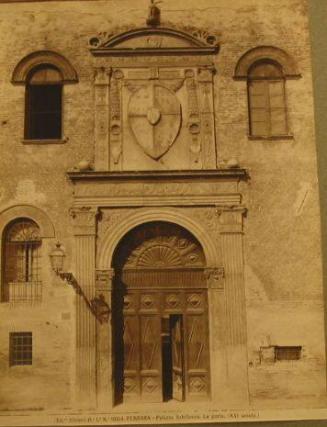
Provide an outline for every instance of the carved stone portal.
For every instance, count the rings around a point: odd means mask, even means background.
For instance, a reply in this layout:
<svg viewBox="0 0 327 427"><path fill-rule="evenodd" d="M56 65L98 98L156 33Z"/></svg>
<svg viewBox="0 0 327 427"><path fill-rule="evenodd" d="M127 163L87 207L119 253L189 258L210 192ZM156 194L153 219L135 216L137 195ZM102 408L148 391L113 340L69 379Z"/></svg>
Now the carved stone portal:
<svg viewBox="0 0 327 427"><path fill-rule="evenodd" d="M131 401L161 402L170 400L185 401L208 400L210 395L210 379L207 298L207 286L205 278L204 269L206 263L203 248L191 233L176 224L161 222L153 222L138 226L125 235L118 247L114 258L115 276L112 298L113 316L114 372L115 403Z"/></svg>

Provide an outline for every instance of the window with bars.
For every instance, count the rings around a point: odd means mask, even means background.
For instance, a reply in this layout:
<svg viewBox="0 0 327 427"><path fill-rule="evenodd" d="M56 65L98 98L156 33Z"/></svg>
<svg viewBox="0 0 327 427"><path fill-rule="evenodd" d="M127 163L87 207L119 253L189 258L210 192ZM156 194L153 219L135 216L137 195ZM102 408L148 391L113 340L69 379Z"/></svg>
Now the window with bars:
<svg viewBox="0 0 327 427"><path fill-rule="evenodd" d="M10 366L23 365L32 365L32 332L12 332L9 336L9 348L10 352L9 359Z"/></svg>
<svg viewBox="0 0 327 427"><path fill-rule="evenodd" d="M279 64L268 61L253 63L255 64L249 69L248 79L249 120L251 136L265 137L282 136L288 134L287 114L286 110L285 87L285 80L282 68Z"/></svg>
<svg viewBox="0 0 327 427"><path fill-rule="evenodd" d="M301 358L302 348L301 346L276 346L275 349L275 359L279 361L282 360L298 360Z"/></svg>
<svg viewBox="0 0 327 427"><path fill-rule="evenodd" d="M41 245L40 230L37 224L30 219L22 218L13 222L6 228L4 237L3 258L3 262L4 266L3 271L2 302L24 301L35 301L41 299L41 276L40 251Z"/></svg>
<svg viewBox="0 0 327 427"><path fill-rule="evenodd" d="M25 131L25 139L37 140L42 139L62 139L62 77L58 69L49 65L43 65L33 70L29 76L26 87Z"/></svg>

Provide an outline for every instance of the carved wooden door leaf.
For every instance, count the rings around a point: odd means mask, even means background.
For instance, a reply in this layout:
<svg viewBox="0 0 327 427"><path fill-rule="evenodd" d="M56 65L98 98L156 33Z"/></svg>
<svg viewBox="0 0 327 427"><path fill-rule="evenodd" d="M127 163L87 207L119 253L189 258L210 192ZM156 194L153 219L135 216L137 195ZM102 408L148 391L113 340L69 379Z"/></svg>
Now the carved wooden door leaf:
<svg viewBox="0 0 327 427"><path fill-rule="evenodd" d="M182 319L182 315L171 316L171 329L172 351L172 395L173 399L180 401L184 400L185 379L184 366L184 356L183 352L184 344L183 340Z"/></svg>

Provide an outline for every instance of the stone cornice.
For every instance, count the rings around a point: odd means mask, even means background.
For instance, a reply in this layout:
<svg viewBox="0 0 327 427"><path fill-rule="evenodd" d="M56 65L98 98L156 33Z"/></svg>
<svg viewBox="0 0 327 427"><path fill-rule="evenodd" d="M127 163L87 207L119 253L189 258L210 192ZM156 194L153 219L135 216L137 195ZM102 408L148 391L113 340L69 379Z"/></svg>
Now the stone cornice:
<svg viewBox="0 0 327 427"><path fill-rule="evenodd" d="M178 180L179 182L184 181L214 180L223 180L227 179L238 180L244 180L248 179L248 174L246 170L241 168L233 168L229 169L224 169L200 171L198 170L190 171L192 170L178 171L141 171L119 172L98 172L93 171L85 172L66 172L72 182L87 181L105 181L109 182L120 181L169 181Z"/></svg>

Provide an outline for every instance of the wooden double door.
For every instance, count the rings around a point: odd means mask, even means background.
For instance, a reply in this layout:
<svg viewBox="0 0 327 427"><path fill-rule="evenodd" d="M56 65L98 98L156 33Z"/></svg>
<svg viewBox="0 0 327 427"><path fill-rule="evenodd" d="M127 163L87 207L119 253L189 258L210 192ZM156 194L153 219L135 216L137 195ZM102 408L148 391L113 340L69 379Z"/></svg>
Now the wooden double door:
<svg viewBox="0 0 327 427"><path fill-rule="evenodd" d="M115 404L128 401L155 402L162 402L174 399L179 401L208 399L210 392L210 379L208 333L208 312L207 285L204 272L205 258L202 247L192 234L176 224L161 222L154 222L141 225L130 231L119 244L114 258L115 278L112 297L113 359L113 373Z"/></svg>
<svg viewBox="0 0 327 427"><path fill-rule="evenodd" d="M128 289L124 295L116 295L116 312L114 316L114 345L115 399L116 403L132 401L155 402L194 400L204 400L209 398L210 391L207 303L207 290L199 288L188 289L160 288L152 289ZM119 305L121 309L119 314Z"/></svg>

